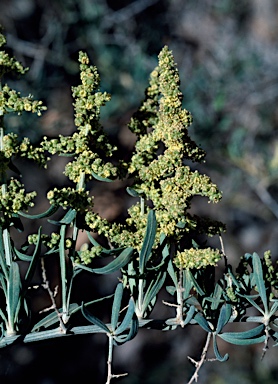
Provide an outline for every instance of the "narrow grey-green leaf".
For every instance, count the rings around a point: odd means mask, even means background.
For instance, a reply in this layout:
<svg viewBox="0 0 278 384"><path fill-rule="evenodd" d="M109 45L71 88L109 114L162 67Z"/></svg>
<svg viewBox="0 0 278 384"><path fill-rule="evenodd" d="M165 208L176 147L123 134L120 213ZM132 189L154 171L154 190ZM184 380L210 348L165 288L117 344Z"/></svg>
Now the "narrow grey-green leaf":
<svg viewBox="0 0 278 384"><path fill-rule="evenodd" d="M144 297L143 303L142 307L144 313L145 312L149 305L156 296L162 287L164 283L166 277L166 273L159 273L156 279L156 280L151 282Z"/></svg>
<svg viewBox="0 0 278 384"><path fill-rule="evenodd" d="M184 321L183 320L183 324L184 326L188 324L192 319L194 315L196 309L195 306L191 305L190 309L189 310L186 314L186 317Z"/></svg>
<svg viewBox="0 0 278 384"><path fill-rule="evenodd" d="M229 355L227 353L223 356L220 354L217 343L216 336L217 335L213 334L213 347L215 356L218 361L223 362L227 361L229 357Z"/></svg>
<svg viewBox="0 0 278 384"><path fill-rule="evenodd" d="M136 191L135 189L128 187L127 186L126 190L129 195L133 197L140 197L140 193L142 193L142 191Z"/></svg>
<svg viewBox="0 0 278 384"><path fill-rule="evenodd" d="M172 260L169 260L168 266L167 270L176 288L178 288L178 281L175 270L174 271Z"/></svg>
<svg viewBox="0 0 278 384"><path fill-rule="evenodd" d="M111 332L108 327L107 327L105 323L104 323L99 319L93 315L83 306L82 306L81 310L84 317L91 323L99 327L105 332L107 333L111 333Z"/></svg>
<svg viewBox="0 0 278 384"><path fill-rule="evenodd" d="M221 308L217 324L216 333L220 333L223 328L228 322L231 316L231 305L229 304L224 304Z"/></svg>
<svg viewBox="0 0 278 384"><path fill-rule="evenodd" d="M118 321L119 317L119 313L121 308L121 304L123 292L123 284L119 282L116 288L113 303L112 307L111 322L112 331L114 332L117 326Z"/></svg>
<svg viewBox="0 0 278 384"><path fill-rule="evenodd" d="M132 247L128 247L122 251L118 257L117 257L111 262L105 266L104 267L96 268L95 269L87 267L81 264L79 264L75 265L79 268L98 274L109 274L117 271L124 267L131 259L134 250Z"/></svg>
<svg viewBox="0 0 278 384"><path fill-rule="evenodd" d="M112 182L113 180L108 178L102 177L98 175L92 171L92 174L95 179L99 181L108 182Z"/></svg>
<svg viewBox="0 0 278 384"><path fill-rule="evenodd" d="M237 340L244 339L250 339L255 337L261 334L265 327L264 324L262 324L258 326L249 330L241 332L226 332L217 336L221 337L224 340L228 342L231 342L228 340L232 340L239 339Z"/></svg>
<svg viewBox="0 0 278 384"><path fill-rule="evenodd" d="M205 318L199 313L197 313L194 318L197 322L205 331L209 333L213 331L211 329L209 325L209 324Z"/></svg>
<svg viewBox="0 0 278 384"><path fill-rule="evenodd" d="M268 304L267 300L266 289L263 276L262 266L260 258L257 253L253 253L252 258L254 276L256 283L257 289L262 300L264 306L265 312L268 312Z"/></svg>
<svg viewBox="0 0 278 384"><path fill-rule="evenodd" d="M40 258L41 242L41 235L42 227L40 227L38 231L38 240L35 247L28 269L25 275L25 280L27 283L28 284L31 280L33 277L33 276L36 266L39 256Z"/></svg>
<svg viewBox="0 0 278 384"><path fill-rule="evenodd" d="M51 224L60 225L66 224L64 225L66 225L71 223L75 218L77 214L77 211L74 209L69 209L69 210L62 219L58 221L54 220L48 220Z"/></svg>
<svg viewBox="0 0 278 384"><path fill-rule="evenodd" d="M113 339L114 339L114 343L115 345L119 345L124 343L134 338L138 332L139 325L138 318L134 315L131 321L131 325L128 334L122 334L118 336L116 334Z"/></svg>
<svg viewBox="0 0 278 384"><path fill-rule="evenodd" d="M9 321L13 324L14 322L14 317L17 310L18 304L20 297L21 284L19 268L18 264L16 262L12 262L10 267L8 285L7 294L8 292L7 304L7 308Z"/></svg>
<svg viewBox="0 0 278 384"><path fill-rule="evenodd" d="M144 271L145 265L151 253L155 238L157 226L156 218L154 210L150 210L149 215L148 213L147 226L145 236L143 242L142 248L139 255L139 271L141 275Z"/></svg>
<svg viewBox="0 0 278 384"><path fill-rule="evenodd" d="M131 321L135 311L135 307L133 298L130 298L128 307L127 311L123 320L119 326L114 333L115 335L119 335L123 332L128 328L129 328Z"/></svg>
<svg viewBox="0 0 278 384"><path fill-rule="evenodd" d="M22 216L29 219L39 219L43 218L48 217L54 213L58 210L59 206L55 205L51 205L46 211L40 214L35 214L33 215L25 213L21 211L18 213Z"/></svg>

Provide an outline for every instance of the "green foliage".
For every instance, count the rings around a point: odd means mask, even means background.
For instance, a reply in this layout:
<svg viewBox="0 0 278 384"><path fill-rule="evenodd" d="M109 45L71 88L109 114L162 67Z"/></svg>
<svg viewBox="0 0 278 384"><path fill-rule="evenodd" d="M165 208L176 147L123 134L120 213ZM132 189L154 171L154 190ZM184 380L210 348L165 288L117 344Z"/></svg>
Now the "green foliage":
<svg viewBox="0 0 278 384"><path fill-rule="evenodd" d="M0 307L2 337L0 347L4 347L21 337L24 343L71 334L105 333L109 340L107 384L117 376L111 373L113 347L131 340L136 336L140 327L172 331L178 327L199 326L208 334L200 362L196 363L196 375L204 362L211 338L216 359L226 361L229 354L222 355L218 347L219 338L229 343L240 345L263 343L265 353L270 338L278 342L276 315L278 304L278 276L267 251L262 259L256 253L246 254L234 272L223 250L214 249L199 240L198 233L208 236L219 235L225 229L222 223L190 213L192 199L198 194L215 203L221 199L221 193L209 177L193 169L192 162L202 162L206 154L189 136L187 129L192 120L189 112L182 108L182 94L179 88L179 76L171 51L165 46L159 55L159 63L151 75L145 98L137 113L132 117L129 127L138 136L131 162L114 165L112 156L114 150L99 121L101 108L111 97L99 91L100 81L97 69L90 65L88 56L84 53L79 55L81 84L72 89L76 131L71 135L48 140L46 136L39 145L33 147L26 137L21 143L14 134L5 135L4 114L27 112L35 112L39 115L44 108L40 102L32 102L5 86L0 88L1 126L0 148L1 152L0 281L5 304ZM46 168L49 157L57 154L68 158L64 173L72 183L73 187L55 187L46 194L50 206L44 213L34 215L28 211L34 204L35 192L26 192L23 186L11 173L19 173L13 164L14 157L28 157ZM130 181L128 192L136 202L128 211L129 215L123 224L109 222L94 212L88 184L92 179L103 182L111 181L124 175ZM77 275L89 273L92 279L109 274L112 294L91 301L74 302L73 294ZM42 279L41 287L46 290L52 303L51 312L38 321L34 321L27 291L32 287L35 270L41 271ZM15 246L12 227L21 231L24 227L22 220L46 219L55 213L56 217L49 220L56 228L50 235L43 232L44 225L34 234L28 234L26 241L19 249ZM58 301L50 287L44 261L52 257L59 260L60 284ZM166 319L151 319L150 315L157 303L158 293L165 294L165 288L172 297L171 303L165 302L170 314ZM0 66L1 78L10 71L25 72L19 63L2 50ZM104 319L94 313L94 303L112 298L113 302L111 308L111 321L108 325ZM249 322L250 330L232 332L225 330L227 323ZM77 241L81 231L87 231L90 246L78 248ZM81 313L90 325L74 325L77 312ZM223 259L225 265L219 279L215 278L217 265ZM97 242L96 234L104 236L107 242ZM19 271L22 262L28 265L26 272ZM248 315L251 307L258 315ZM0 42L4 45L5 39L0 33ZM170 308L177 312L173 318ZM129 296L125 306L125 294Z"/></svg>

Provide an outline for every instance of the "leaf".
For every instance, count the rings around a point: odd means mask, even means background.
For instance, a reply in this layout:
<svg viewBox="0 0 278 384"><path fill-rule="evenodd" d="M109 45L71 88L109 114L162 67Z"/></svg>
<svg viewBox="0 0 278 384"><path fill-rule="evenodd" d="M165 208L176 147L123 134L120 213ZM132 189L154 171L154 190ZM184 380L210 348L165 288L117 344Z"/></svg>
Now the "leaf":
<svg viewBox="0 0 278 384"><path fill-rule="evenodd" d="M140 197L140 193L142 193L142 191L136 191L135 189L128 187L127 186L126 190L129 195L133 197Z"/></svg>
<svg viewBox="0 0 278 384"><path fill-rule="evenodd" d="M22 261L30 262L32 260L32 256L31 255L27 255L24 253L20 251L15 248L14 247L14 252L18 258Z"/></svg>
<svg viewBox="0 0 278 384"><path fill-rule="evenodd" d="M217 343L216 338L216 334L213 334L213 347L216 359L221 362L224 362L228 360L229 356L227 353L223 356L220 354Z"/></svg>
<svg viewBox="0 0 278 384"><path fill-rule="evenodd" d="M191 271L189 270L185 270L185 281L187 280L192 282L191 288L193 285L199 295L204 296L205 294L205 293L201 288L194 277Z"/></svg>
<svg viewBox="0 0 278 384"><path fill-rule="evenodd" d="M164 272L160 272L158 275L156 280L151 282L144 297L143 303L142 306L142 314L145 312L149 305L156 296L157 294L160 290L164 283L166 277L166 273Z"/></svg>
<svg viewBox="0 0 278 384"><path fill-rule="evenodd" d="M46 211L40 214L37 214L33 215L25 213L21 211L18 213L22 216L29 219L39 219L43 218L48 217L54 213L58 210L59 206L55 205L51 205Z"/></svg>
<svg viewBox="0 0 278 384"><path fill-rule="evenodd" d="M252 257L253 267L254 278L256 283L257 289L264 305L265 313L268 313L268 304L266 292L266 288L265 286L263 274L261 261L260 258L257 253L253 253Z"/></svg>
<svg viewBox="0 0 278 384"><path fill-rule="evenodd" d="M21 176L21 172L19 170L14 164L10 159L10 161L8 165L9 169L16 173L17 175Z"/></svg>
<svg viewBox="0 0 278 384"><path fill-rule="evenodd" d="M111 324L112 331L114 332L117 326L121 304L123 293L123 284L121 283L119 283L116 288L114 298L112 307Z"/></svg>
<svg viewBox="0 0 278 384"><path fill-rule="evenodd" d="M91 171L94 178L99 181L110 182L114 181L113 180L108 178L102 177L98 175L92 171Z"/></svg>
<svg viewBox="0 0 278 384"><path fill-rule="evenodd" d="M216 310L219 306L222 300L221 299L223 291L223 288L217 283L215 286L214 293L212 299L213 299L212 301L211 308L212 310Z"/></svg>
<svg viewBox="0 0 278 384"><path fill-rule="evenodd" d="M221 308L217 324L216 331L217 334L220 333L223 328L228 322L231 316L231 312L232 312L230 304L224 304Z"/></svg>
<svg viewBox="0 0 278 384"><path fill-rule="evenodd" d="M85 270L91 272L98 274L107 274L115 272L119 270L125 266L131 259L134 250L132 247L128 247L121 252L120 255L107 265L103 267L93 269L85 266L81 264L76 264L77 267Z"/></svg>
<svg viewBox="0 0 278 384"><path fill-rule="evenodd" d="M56 311L53 311L33 326L31 332L34 332L38 330L43 327L44 328L46 328L51 326L54 324L59 322L59 320L58 315ZM78 304L74 303L70 305L69 310L69 314L73 313L76 308L80 308L81 310L81 306L78 306ZM62 313L62 308L61 308L57 311L60 313Z"/></svg>
<svg viewBox="0 0 278 384"><path fill-rule="evenodd" d="M130 298L128 307L127 311L123 320L119 326L114 333L116 335L118 335L125 331L129 326L134 314L135 310L135 306L133 298Z"/></svg>
<svg viewBox="0 0 278 384"><path fill-rule="evenodd" d="M191 305L189 310L186 314L186 317L183 323L184 326L188 324L192 319L194 315L196 309L194 305Z"/></svg>
<svg viewBox="0 0 278 384"><path fill-rule="evenodd" d="M13 214L12 217L12 222L10 224L11 226L15 226L13 227L19 231L17 232L23 232L24 230L24 228L21 220L18 215L19 214Z"/></svg>
<svg viewBox="0 0 278 384"><path fill-rule="evenodd" d="M108 327L107 327L105 323L104 323L99 319L93 315L82 305L82 306L81 310L84 317L91 323L101 328L104 332L108 333L112 333L111 332Z"/></svg>
<svg viewBox="0 0 278 384"><path fill-rule="evenodd" d="M10 267L8 284L7 287L7 308L9 323L14 324L15 317L17 310L20 297L21 284L19 268L18 264L16 262L12 262Z"/></svg>
<svg viewBox="0 0 278 384"><path fill-rule="evenodd" d="M195 316L194 318L197 322L205 331L209 333L213 331L211 329L209 325L209 324L205 318L198 312Z"/></svg>
<svg viewBox="0 0 278 384"><path fill-rule="evenodd" d="M169 260L168 266L167 270L176 288L178 288L178 280L174 269L173 266L172 260Z"/></svg>
<svg viewBox="0 0 278 384"><path fill-rule="evenodd" d="M101 246L94 238L89 231L86 231L88 238L93 245L96 246Z"/></svg>
<svg viewBox="0 0 278 384"><path fill-rule="evenodd" d="M166 286L166 290L170 295L174 295L175 294L177 290L175 286Z"/></svg>
<svg viewBox="0 0 278 384"><path fill-rule="evenodd" d="M118 345L121 344L122 344L134 338L138 332L139 324L138 318L137 318L135 314L134 314L132 319L131 321L131 325L129 331L127 335L122 335L124 334L117 336L116 334L113 338L114 340L114 344Z"/></svg>
<svg viewBox="0 0 278 384"><path fill-rule="evenodd" d="M98 243L96 239L94 239L94 238L89 231L86 231L88 238L93 245L96 246L101 247L102 249L102 254L113 255L113 254L117 254L125 248L123 247L117 248L107 249L103 247Z"/></svg>
<svg viewBox="0 0 278 384"><path fill-rule="evenodd" d="M227 332L217 335L227 342L234 344L241 344L241 340L243 340L242 345L245 345L247 340L252 344L252 343L253 338L261 334L265 327L264 324L262 324L258 326L247 331L239 332ZM254 343L261 342L259 341L255 341Z"/></svg>
<svg viewBox="0 0 278 384"><path fill-rule="evenodd" d="M40 258L41 244L41 233L42 227L40 227L38 231L38 240L35 247L28 269L25 275L25 281L26 281L28 285L33 276L36 266L39 256Z"/></svg>
<svg viewBox="0 0 278 384"><path fill-rule="evenodd" d="M147 226L142 248L139 255L139 270L140 274L143 274L144 272L145 265L151 253L155 238L156 233L157 225L155 214L153 210L150 210L147 221Z"/></svg>
<svg viewBox="0 0 278 384"><path fill-rule="evenodd" d="M75 218L77 214L77 211L74 209L69 209L69 210L61 220L59 221L52 220L48 220L49 222L50 223L56 225L61 225L65 224L66 225L71 223Z"/></svg>
<svg viewBox="0 0 278 384"><path fill-rule="evenodd" d="M59 322L59 320L56 311L52 312L37 323L32 328L31 332L34 332L38 330L42 327L47 328L53 325L54 324ZM71 315L77 312L82 309L83 306L86 307L97 302L107 299L111 298L115 295L113 294L86 303L82 303L82 305L78 305L77 303L73 303L69 305L68 314ZM58 310L61 314L62 312L62 307Z"/></svg>

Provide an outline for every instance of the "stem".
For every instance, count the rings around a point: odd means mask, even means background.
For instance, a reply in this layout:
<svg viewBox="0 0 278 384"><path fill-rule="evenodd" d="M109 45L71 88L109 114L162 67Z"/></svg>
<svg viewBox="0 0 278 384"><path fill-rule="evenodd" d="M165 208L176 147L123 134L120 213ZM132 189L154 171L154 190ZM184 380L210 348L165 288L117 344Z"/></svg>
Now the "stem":
<svg viewBox="0 0 278 384"><path fill-rule="evenodd" d="M107 367L107 379L106 384L109 384L111 382L112 376L112 366L113 348L113 339L112 335L108 334L109 343L108 346L108 350Z"/></svg>
<svg viewBox="0 0 278 384"><path fill-rule="evenodd" d="M110 384L112 379L121 377L129 375L127 373L114 375L113 373L112 375L112 367L113 349L113 335L111 334L107 334L109 341L108 351L107 368L107 379L106 384Z"/></svg>
<svg viewBox="0 0 278 384"><path fill-rule="evenodd" d="M51 300L52 306L50 307L54 309L56 313L60 323L60 327L62 332L66 334L67 330L64 323L62 319L63 314L61 314L58 310L55 299L55 296L50 287L48 279L47 280L45 265L44 260L45 259L41 258L41 265L42 271L43 285L41 286L47 290Z"/></svg>
<svg viewBox="0 0 278 384"><path fill-rule="evenodd" d="M63 312L62 318L64 323L66 323L68 319L67 297L67 279L65 253L65 237L66 225L62 225L61 227L60 234L61 234L59 250L60 263L61 279L61 284L62 314Z"/></svg>
<svg viewBox="0 0 278 384"><path fill-rule="evenodd" d="M138 317L138 318L142 318L143 316L142 310L144 294L143 288L144 279L139 279L138 290L138 312L140 313L136 313Z"/></svg>
<svg viewBox="0 0 278 384"><path fill-rule="evenodd" d="M197 362L190 357L188 355L188 359L195 364L196 369L190 380L187 384L191 384L195 381L196 383L198 380L198 373L204 363L205 363L208 350L212 334L208 332L206 342L202 352L200 361Z"/></svg>
<svg viewBox="0 0 278 384"><path fill-rule="evenodd" d="M144 199L140 197L140 204L141 210L140 214L143 215L144 215L145 209L145 200Z"/></svg>

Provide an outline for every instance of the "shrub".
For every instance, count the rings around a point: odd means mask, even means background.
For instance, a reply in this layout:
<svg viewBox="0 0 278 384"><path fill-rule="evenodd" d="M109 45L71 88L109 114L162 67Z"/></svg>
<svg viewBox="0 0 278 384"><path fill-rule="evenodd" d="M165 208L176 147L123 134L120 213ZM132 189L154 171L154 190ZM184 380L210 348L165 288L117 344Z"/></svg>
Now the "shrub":
<svg viewBox="0 0 278 384"><path fill-rule="evenodd" d="M217 347L219 339L238 345L263 344L263 355L267 349L270 337L277 342L276 321L278 277L268 251L260 258L256 253L244 255L235 271L229 264L220 234L225 230L224 224L192 213L191 202L195 196L202 196L216 204L221 198L221 192L208 176L196 170L195 163L204 162L205 152L189 137L188 128L192 120L190 113L182 107L182 94L179 88L179 74L170 50L166 46L160 51L158 65L151 74L144 100L128 125L137 138L131 160L116 163L113 156L116 149L110 142L100 123L100 110L110 99L110 95L99 90L100 78L96 67L92 66L86 53L79 52L80 84L72 89L76 131L71 135L50 139L46 137L36 146L27 138L20 139L15 133L5 133L5 116L11 113L31 112L40 115L46 109L41 102L22 96L2 81L9 72L24 74L25 70L18 61L2 50L0 54L1 87L0 92L1 205L0 226L0 274L2 303L0 308L1 332L0 347L5 347L20 339L22 343L80 334L104 333L108 338L107 383L119 376L112 373L113 348L133 339L141 328L172 330L192 325L201 327L208 335L199 362L190 358L196 369L189 382L197 381L199 370L206 360L208 348L212 342L216 360L227 361L228 355L222 355ZM49 208L41 214L32 214L36 192L28 192L19 180L20 172L15 165L14 159L26 158L47 169L49 159L55 155L68 157L64 172L71 186L55 187L47 192ZM127 193L136 201L128 210L124 223L110 222L96 213L89 186L92 179L102 183L112 182L117 179L128 180ZM76 277L89 272L92 280L98 275L109 275L110 294L87 302L81 291L79 302L73 300ZM34 287L34 275L38 270L42 276L40 285L48 294L52 305L38 319L30 303L30 289ZM37 233L29 233L22 247L15 246L16 231L24 230L24 221L39 220L51 222L55 229L50 234L44 233L44 225L40 226ZM56 257L59 261L60 286L54 290L45 267L45 260ZM171 294L171 302L163 301L170 315L165 319L151 317L159 293L163 294ZM112 298L111 319L109 323L94 312L94 303ZM77 248L77 240L81 232L87 232L88 244ZM212 248L205 240L211 236L219 236L219 249ZM236 325L241 322L249 322L249 330L241 331ZM77 313L81 313L88 323L78 323ZM233 331L224 330L228 323L234 323ZM1 47L5 44L5 36L0 34ZM171 315L174 308L175 316Z"/></svg>

